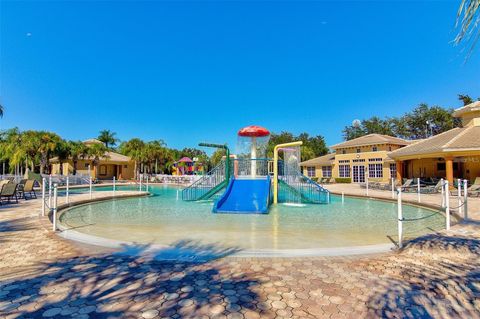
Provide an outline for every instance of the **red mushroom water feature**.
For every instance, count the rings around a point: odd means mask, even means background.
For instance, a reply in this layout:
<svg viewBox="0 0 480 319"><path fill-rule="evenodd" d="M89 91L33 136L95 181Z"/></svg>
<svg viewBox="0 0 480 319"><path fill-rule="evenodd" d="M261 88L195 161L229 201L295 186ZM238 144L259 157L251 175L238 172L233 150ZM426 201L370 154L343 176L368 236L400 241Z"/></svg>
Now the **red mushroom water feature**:
<svg viewBox="0 0 480 319"><path fill-rule="evenodd" d="M248 126L243 128L238 131L238 137L244 137L251 138L250 145L251 172L251 177L256 177L257 171L257 148L261 145L258 145L259 143L266 144L268 141L268 137L270 133L266 128L259 126L254 125ZM262 138L265 137L265 141L258 141L258 138ZM263 145L261 146L267 146Z"/></svg>

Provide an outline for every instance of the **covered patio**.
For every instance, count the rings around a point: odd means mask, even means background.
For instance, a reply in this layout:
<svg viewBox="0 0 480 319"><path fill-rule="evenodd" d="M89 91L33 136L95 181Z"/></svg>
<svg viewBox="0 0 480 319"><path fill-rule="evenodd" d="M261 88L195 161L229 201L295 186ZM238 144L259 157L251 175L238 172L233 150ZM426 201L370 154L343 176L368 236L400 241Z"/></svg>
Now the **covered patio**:
<svg viewBox="0 0 480 319"><path fill-rule="evenodd" d="M400 181L404 178L446 178L452 186L456 178L467 179L471 184L478 177L480 177L480 100L471 104L455 110L454 115L456 117L461 118L463 127L455 128L448 131L414 143L403 148L391 152L388 156L396 161L397 173L397 180Z"/></svg>

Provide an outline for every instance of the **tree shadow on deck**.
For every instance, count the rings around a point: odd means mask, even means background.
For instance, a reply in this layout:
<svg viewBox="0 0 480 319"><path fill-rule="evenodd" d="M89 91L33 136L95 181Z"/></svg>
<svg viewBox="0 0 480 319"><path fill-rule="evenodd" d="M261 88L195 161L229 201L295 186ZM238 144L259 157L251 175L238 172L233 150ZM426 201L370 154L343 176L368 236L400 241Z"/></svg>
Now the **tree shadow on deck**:
<svg viewBox="0 0 480 319"><path fill-rule="evenodd" d="M395 268L400 270L375 282L374 294L368 299L367 307L372 317L391 318L480 318L480 305L478 301L480 297L480 240L468 238L439 235L427 235L408 242L404 250L407 254L404 261L399 261ZM426 250L434 256L425 260L416 255L408 256L408 250ZM450 252L444 255L440 252Z"/></svg>
<svg viewBox="0 0 480 319"><path fill-rule="evenodd" d="M12 233L16 232L27 231L35 228L32 224L32 218L30 217L22 217L22 218L0 221L0 243L6 241L7 236L8 237L13 236L13 234Z"/></svg>
<svg viewBox="0 0 480 319"><path fill-rule="evenodd" d="M124 252L131 251L126 254L115 253L106 255L70 258L42 264L33 275L26 278L18 278L0 283L0 312L13 314L15 318L34 318L41 317L46 313L57 318L90 313L90 317L99 318L112 318L141 317L142 312L149 310L160 317L197 318L203 315L224 314L239 312L257 312L260 316L269 314L263 313L255 305L262 302L255 288L262 283L252 275L227 266L224 261L194 262L160 261L141 254L148 246L125 247ZM211 246L203 246L190 242L177 243L177 248L188 247L189 251L195 248L200 252L213 250L229 254L228 250ZM2 305L2 301L12 302L9 306Z"/></svg>

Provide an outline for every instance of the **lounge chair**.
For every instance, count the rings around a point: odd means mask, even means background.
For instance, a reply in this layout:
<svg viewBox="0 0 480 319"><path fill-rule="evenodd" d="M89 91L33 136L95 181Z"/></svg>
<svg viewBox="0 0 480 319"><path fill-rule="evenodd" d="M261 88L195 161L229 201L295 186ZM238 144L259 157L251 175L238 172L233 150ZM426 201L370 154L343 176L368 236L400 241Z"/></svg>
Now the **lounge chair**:
<svg viewBox="0 0 480 319"><path fill-rule="evenodd" d="M21 192L21 198L22 196L25 200L29 199L27 197L27 193L29 198L37 198L37 196L34 189L34 184L35 180L27 180Z"/></svg>
<svg viewBox="0 0 480 319"><path fill-rule="evenodd" d="M412 191L413 181L413 179L407 179L403 185L401 187L402 192L408 192Z"/></svg>
<svg viewBox="0 0 480 319"><path fill-rule="evenodd" d="M17 204L18 202L18 195L17 190L18 184L12 182L10 183L4 184L0 192L0 202L1 204L3 199L7 199L7 202L11 202L9 201L14 198Z"/></svg>
<svg viewBox="0 0 480 319"><path fill-rule="evenodd" d="M430 185L419 188L421 193L432 194L441 192L442 186L442 180L438 181L436 185Z"/></svg>

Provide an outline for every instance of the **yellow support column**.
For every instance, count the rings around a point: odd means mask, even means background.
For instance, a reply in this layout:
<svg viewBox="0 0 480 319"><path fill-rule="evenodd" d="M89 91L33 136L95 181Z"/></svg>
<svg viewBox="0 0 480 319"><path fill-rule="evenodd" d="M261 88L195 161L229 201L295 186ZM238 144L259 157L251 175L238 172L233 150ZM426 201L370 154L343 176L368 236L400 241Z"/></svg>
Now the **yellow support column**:
<svg viewBox="0 0 480 319"><path fill-rule="evenodd" d="M274 161L273 174L274 172L273 181L274 185L273 186L273 193L274 197L273 200L274 204L278 204L278 150L283 147L287 147L300 146L304 143L301 141L296 141L298 142L285 143L276 145L274 148Z"/></svg>

